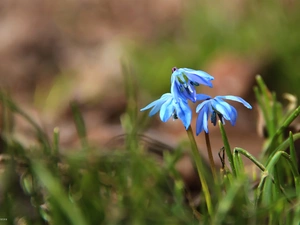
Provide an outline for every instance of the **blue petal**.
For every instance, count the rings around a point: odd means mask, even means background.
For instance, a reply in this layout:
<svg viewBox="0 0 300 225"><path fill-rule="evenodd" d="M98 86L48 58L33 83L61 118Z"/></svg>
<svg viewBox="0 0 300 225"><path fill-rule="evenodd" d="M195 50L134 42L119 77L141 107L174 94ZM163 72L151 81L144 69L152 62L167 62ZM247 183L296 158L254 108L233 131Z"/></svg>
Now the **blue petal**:
<svg viewBox="0 0 300 225"><path fill-rule="evenodd" d="M160 117L163 122L166 122L172 115L174 111L173 99L171 98L167 100L161 107L160 113Z"/></svg>
<svg viewBox="0 0 300 225"><path fill-rule="evenodd" d="M163 100L160 100L160 103L155 105L151 110L149 113L149 115L150 117L157 113L160 109L162 105L164 102Z"/></svg>
<svg viewBox="0 0 300 225"><path fill-rule="evenodd" d="M217 101L225 108L227 112L226 116L227 116L230 118L226 120L230 120L231 124L235 124L235 123L237 116L237 112L235 108L226 102L221 99L214 99ZM223 122L224 125L225 123L225 121L221 121ZM225 119L227 118L223 115Z"/></svg>
<svg viewBox="0 0 300 225"><path fill-rule="evenodd" d="M152 116L158 112L162 105L167 99L172 97L173 96L169 93L165 93L167 94L162 95L160 99L156 100L149 104L145 107L140 110L141 111L143 111L153 107L154 108L150 111L149 116Z"/></svg>
<svg viewBox="0 0 300 225"><path fill-rule="evenodd" d="M196 123L196 135L199 135L204 129L206 133L208 133L207 120L208 115L209 113L209 109L210 105L208 104L204 104L198 115Z"/></svg>
<svg viewBox="0 0 300 225"><path fill-rule="evenodd" d="M190 81L197 82L197 83L211 87L213 86L211 81L208 79L204 77L198 76L200 75L192 74L187 74L187 78L188 77Z"/></svg>
<svg viewBox="0 0 300 225"><path fill-rule="evenodd" d="M198 115L196 123L196 135L198 136L203 130L203 114L204 110L201 110Z"/></svg>
<svg viewBox="0 0 300 225"><path fill-rule="evenodd" d="M204 101L201 103L196 107L196 113L197 113L206 105L210 106L211 104L211 100L206 100L208 101Z"/></svg>
<svg viewBox="0 0 300 225"><path fill-rule="evenodd" d="M179 100L179 98L183 97L182 96L181 92L178 90L178 87L176 82L175 82L171 84L171 95L172 93L177 103Z"/></svg>
<svg viewBox="0 0 300 225"><path fill-rule="evenodd" d="M207 124L208 118L209 110L204 110L203 117L203 127L206 133L208 133L208 122Z"/></svg>
<svg viewBox="0 0 300 225"><path fill-rule="evenodd" d="M252 106L246 101L242 98L240 97L228 95L226 96L218 96L215 98L220 98L230 100L236 101L241 103L246 107L249 109L252 109Z"/></svg>
<svg viewBox="0 0 300 225"><path fill-rule="evenodd" d="M178 118L180 118L184 125L187 130L190 125L192 116L192 112L189 106L186 102L181 101L177 103L175 103L175 107Z"/></svg>
<svg viewBox="0 0 300 225"><path fill-rule="evenodd" d="M223 115L223 116L226 120L230 120L230 117L231 109L228 103L227 103L221 99L216 99L216 98L212 100L212 104L211 102L213 108Z"/></svg>
<svg viewBox="0 0 300 225"><path fill-rule="evenodd" d="M203 71L199 70L195 70L187 68L181 68L178 70L185 72L187 74L194 74L209 80L214 80L214 77Z"/></svg>
<svg viewBox="0 0 300 225"><path fill-rule="evenodd" d="M148 109L153 107L161 102L161 99L157 99L159 100L156 100L144 107L145 108L140 109L140 111L144 111Z"/></svg>
<svg viewBox="0 0 300 225"><path fill-rule="evenodd" d="M204 94L197 94L196 97L197 101L207 100L211 99L211 96Z"/></svg>
<svg viewBox="0 0 300 225"><path fill-rule="evenodd" d="M234 107L230 105L231 109L231 117L230 121L233 127L235 125L237 117L237 111Z"/></svg>

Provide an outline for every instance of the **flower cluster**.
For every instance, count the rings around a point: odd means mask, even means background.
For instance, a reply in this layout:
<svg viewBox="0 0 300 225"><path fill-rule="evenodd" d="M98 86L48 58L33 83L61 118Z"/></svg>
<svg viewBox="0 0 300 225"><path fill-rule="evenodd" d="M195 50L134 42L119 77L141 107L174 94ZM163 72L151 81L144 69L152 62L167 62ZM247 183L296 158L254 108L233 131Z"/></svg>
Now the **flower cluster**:
<svg viewBox="0 0 300 225"><path fill-rule="evenodd" d="M232 106L223 100L233 100L241 103L246 107L250 109L252 108L250 104L240 97L230 95L226 96L217 96L213 98L210 96L203 94L197 94L195 86L203 85L211 87L213 86L211 81L214 80L214 77L201 70L196 70L185 68L179 68L174 67L172 70L171 81L171 91L161 96L161 98L153 102L140 110L143 111L152 108L148 116L152 116L160 110L160 117L163 122L165 122L171 118L181 120L186 129L188 129L190 125L192 117L192 111L188 104L188 100L194 103L198 101L202 102L197 106L196 111L198 114L196 125L196 133L197 135L204 130L208 134L208 122L209 118L214 125L216 126L217 116L224 125L227 119L234 127L237 117L237 110Z"/></svg>

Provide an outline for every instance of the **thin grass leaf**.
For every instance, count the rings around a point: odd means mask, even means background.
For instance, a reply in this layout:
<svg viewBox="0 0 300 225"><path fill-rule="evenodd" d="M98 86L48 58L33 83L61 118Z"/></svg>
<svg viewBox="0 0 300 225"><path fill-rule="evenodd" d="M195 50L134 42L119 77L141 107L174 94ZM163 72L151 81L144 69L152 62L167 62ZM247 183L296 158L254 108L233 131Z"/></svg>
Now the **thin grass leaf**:
<svg viewBox="0 0 300 225"><path fill-rule="evenodd" d="M279 151L286 151L286 150L289 146L290 142L289 138L287 139L277 147L275 149L271 154L266 161L266 164L268 164L274 155ZM293 140L295 141L299 139L300 137L300 133L297 133L293 135Z"/></svg>
<svg viewBox="0 0 300 225"><path fill-rule="evenodd" d="M265 171L265 166L261 163L253 156L247 151L241 148L237 147L234 150L234 152L238 152L242 154L254 163L260 170Z"/></svg>
<svg viewBox="0 0 300 225"><path fill-rule="evenodd" d="M290 154L289 156L286 152L282 152L282 155L286 161L287 161L290 168L293 174L294 181L297 195L299 192L300 194L300 177L298 169L297 164L296 165L293 159L294 159ZM292 135L289 136L292 137ZM291 132L290 133L291 135Z"/></svg>
<svg viewBox="0 0 300 225"><path fill-rule="evenodd" d="M256 190L256 199L255 204L257 208L258 206L259 205L260 205L262 197L263 192L263 188L266 181L266 179L269 175L268 171L264 171L262 174L259 184Z"/></svg>
<svg viewBox="0 0 300 225"><path fill-rule="evenodd" d="M262 111L264 119L265 119L267 129L270 136L274 135L273 134L274 127L271 120L272 114L271 106L270 93L264 82L260 75L257 75L256 78L256 82L257 80L258 87L254 87L254 92L259 105Z"/></svg>
<svg viewBox="0 0 300 225"><path fill-rule="evenodd" d="M36 161L32 161L32 168L33 172L44 187L46 188L50 195L52 197L59 207L59 209L57 208L53 209L53 211L60 210L69 220L72 224L88 225L88 224L81 211L79 206L69 200L67 194L63 189L58 178L54 177L49 169L42 165L42 163L38 162L35 160Z"/></svg>
<svg viewBox="0 0 300 225"><path fill-rule="evenodd" d="M297 167L293 162L292 157L285 152L284 151L280 151L281 156L285 159L286 159L289 165L294 176L299 176L299 172Z"/></svg>
<svg viewBox="0 0 300 225"><path fill-rule="evenodd" d="M234 150L233 153L233 160L234 162L237 175L237 178L240 179L245 179L245 177L248 177L246 173L245 172L245 167L243 161L239 152ZM244 190L247 194L249 190L248 187L248 180L245 180ZM251 202L248 195L245 195L244 197L246 202L249 204L251 204Z"/></svg>
<svg viewBox="0 0 300 225"><path fill-rule="evenodd" d="M273 191L274 195L271 197L273 197L273 201L277 201L281 196L280 197L281 186L282 188L280 181L280 175L279 166L277 162L277 166L276 164L273 169L274 172L272 173L274 178L273 187Z"/></svg>
<svg viewBox="0 0 300 225"><path fill-rule="evenodd" d="M276 165L283 153L286 153L282 151L278 151L280 152L276 152L276 154L271 158L269 162L266 166L266 171L268 171L270 175L271 175L274 170L275 165ZM266 189L265 191L264 189L264 193L265 193L267 197L268 195L268 200L272 200L270 199L274 196L269 195L272 193L271 188L271 182L270 184ZM277 183L277 184L275 184L276 187L280 187L278 186L278 180L276 180L276 176L274 182ZM274 180L274 175L273 178ZM279 191L278 189L277 191Z"/></svg>
<svg viewBox="0 0 300 225"><path fill-rule="evenodd" d="M261 178L257 191L256 203L257 205L260 201L262 196L262 193L264 193L263 200L264 204L269 205L272 201L272 199L278 199L278 195L277 193L281 192L289 202L291 202L290 201L286 194L284 189L283 188L280 184L279 179L280 178L276 177L279 173L275 171L276 175L275 178L271 175L276 164L282 155L285 159L287 159L293 171L296 173L297 168L292 168L293 165L291 160L289 156L286 152L282 151L278 151L269 161L269 162L266 167ZM276 189L274 193L272 183L275 184ZM272 179L267 179L265 178L269 177ZM294 181L297 182L298 184L298 181Z"/></svg>
<svg viewBox="0 0 300 225"><path fill-rule="evenodd" d="M289 144L290 156L293 166L293 167L297 168L298 164L297 166L298 163L297 162L297 157L295 148L294 141L295 141L293 137L293 134L290 130L289 135Z"/></svg>
<svg viewBox="0 0 300 225"><path fill-rule="evenodd" d="M245 176L245 174L244 165L239 152L234 149L233 154L233 161L235 166L237 177L241 177Z"/></svg>
<svg viewBox="0 0 300 225"><path fill-rule="evenodd" d="M236 171L231 150L226 133L223 125L221 121L220 120L218 121L221 133L222 138L224 145L224 146L226 153L231 169L234 176L236 176Z"/></svg>
<svg viewBox="0 0 300 225"><path fill-rule="evenodd" d="M283 108L281 103L279 102L275 102L274 107L275 105L276 110L275 114L276 120L276 128L277 130L280 125L281 125L284 120L283 119L284 117L283 112ZM280 134L278 139L278 143L281 143L284 139L284 134Z"/></svg>
<svg viewBox="0 0 300 225"><path fill-rule="evenodd" d="M138 108L137 101L138 91L134 71L132 66L128 63L124 61L122 61L122 70L124 78L125 88L125 93L127 101L127 105L126 114L124 114L121 118L121 122L122 126L125 131L126 135L126 148L131 151L138 149L137 137L139 128L140 128L140 123L141 123L138 118ZM141 120L144 121L146 120Z"/></svg>
<svg viewBox="0 0 300 225"><path fill-rule="evenodd" d="M80 139L83 149L87 149L89 148L88 141L86 135L86 128L85 123L79 108L77 103L75 102L73 102L70 104L72 112L76 127L78 135Z"/></svg>
<svg viewBox="0 0 300 225"><path fill-rule="evenodd" d="M235 205L235 199L238 194L244 183L244 180L235 180L226 193L225 197L220 201L215 214L214 217L212 224L218 225L219 224L224 224L224 223L226 216L229 212L232 206Z"/></svg>
<svg viewBox="0 0 300 225"><path fill-rule="evenodd" d="M7 106L13 113L16 113L20 115L31 125L32 125L36 132L37 139L38 139L43 146L44 151L49 154L51 151L51 149L47 135L43 131L37 123L26 113L19 107L6 95L2 92L0 92L0 101L1 101L3 105Z"/></svg>
<svg viewBox="0 0 300 225"><path fill-rule="evenodd" d="M293 121L297 118L300 113L300 106L294 110L294 111L283 123L276 132L272 138L270 144L266 147L268 148L263 149L261 156L261 157L265 157L272 154L272 151L273 153L276 146L277 142L278 139Z"/></svg>
<svg viewBox="0 0 300 225"><path fill-rule="evenodd" d="M277 102L276 97L276 93L273 92L271 96L271 101L269 102L270 106L269 104L270 110L269 108L270 114L269 112L270 116L270 131L269 136L271 137L275 134L277 127L277 109L276 104Z"/></svg>
<svg viewBox="0 0 300 225"><path fill-rule="evenodd" d="M132 66L131 66L127 63L124 61L122 61L122 70L124 78L125 87L125 91L127 102L128 100L127 108L126 112L129 114L130 118L132 121L136 121L138 113L137 99L138 93L136 81L134 76L134 72Z"/></svg>
<svg viewBox="0 0 300 225"><path fill-rule="evenodd" d="M12 134L14 128L14 124L13 115L11 111L2 101L3 105L2 103L1 112L2 110L1 117L1 121L2 129L1 133L3 134L4 133L8 136ZM2 97L3 96L0 96L0 100ZM1 95L1 91L0 93Z"/></svg>
<svg viewBox="0 0 300 225"><path fill-rule="evenodd" d="M280 182L277 176L278 172L278 170L276 174L276 170L274 171L275 166L278 162L279 160L282 156L287 159L288 159L289 162L291 162L287 153L283 151L278 151L270 160L268 164L266 166L266 170L270 176L271 179L267 180L266 179L266 183L263 188L264 198L264 202L268 205L274 200L279 198L279 192L281 192L289 202L291 202L290 201L286 194L284 189L280 184ZM272 190L273 186L272 187L272 183L274 183L276 188L275 190Z"/></svg>
<svg viewBox="0 0 300 225"><path fill-rule="evenodd" d="M59 141L60 131L58 127L55 127L53 131L53 154L54 156L58 154L59 150Z"/></svg>

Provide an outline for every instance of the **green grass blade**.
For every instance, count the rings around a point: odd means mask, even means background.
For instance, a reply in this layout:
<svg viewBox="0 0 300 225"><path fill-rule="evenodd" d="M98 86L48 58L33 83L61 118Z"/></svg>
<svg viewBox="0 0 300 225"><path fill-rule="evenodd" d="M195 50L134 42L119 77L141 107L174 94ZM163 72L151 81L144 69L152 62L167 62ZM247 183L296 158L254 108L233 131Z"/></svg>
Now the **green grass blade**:
<svg viewBox="0 0 300 225"><path fill-rule="evenodd" d="M297 107L291 115L287 118L276 132L274 136L273 136L269 145L266 149L264 149L262 153L262 157L264 157L270 155L274 150L276 146L277 142L278 139L293 121L297 118L300 113L300 106L298 107Z"/></svg>
<svg viewBox="0 0 300 225"><path fill-rule="evenodd" d="M84 225L88 225L79 207L79 206L74 203L73 203L68 199L67 194L63 189L58 178L57 178L44 166L39 162L35 161L33 162L32 163L32 167L33 171L37 178L46 189L57 204L58 205L60 209L56 208L53 210L61 210L64 215L68 218L71 223L72 224L76 225L77 224Z"/></svg>
<svg viewBox="0 0 300 225"><path fill-rule="evenodd" d="M264 171L262 174L259 184L256 190L256 199L255 204L257 208L258 206L259 205L260 205L262 198L263 190L266 180L266 179L269 175L268 171Z"/></svg>
<svg viewBox="0 0 300 225"><path fill-rule="evenodd" d="M244 183L244 180L235 180L235 182L233 182L226 194L224 198L220 201L215 214L214 216L214 220L212 224L218 225L220 224L224 224L225 219L232 206L235 205L235 201L234 201L236 197L239 193L239 191L242 187Z"/></svg>
<svg viewBox="0 0 300 225"><path fill-rule="evenodd" d="M290 144L290 140L288 139L286 140L277 147L273 151L266 161L266 164L268 164L274 155L279 151L284 151L288 148ZM293 140L295 141L299 139L300 137L300 133L297 133L293 135Z"/></svg>
<svg viewBox="0 0 300 225"><path fill-rule="evenodd" d="M85 123L79 108L77 103L73 102L71 104L71 108L73 115L73 116L75 123L78 135L80 139L83 149L88 149L89 146L88 143L86 135L86 128Z"/></svg>
<svg viewBox="0 0 300 225"><path fill-rule="evenodd" d="M271 137L273 134L274 127L271 120L272 114L271 104L270 97L270 93L268 89L262 79L260 75L257 75L256 78L256 82L257 80L258 87L254 87L254 92L259 105L262 111L264 119L265 119L266 125L268 132L268 133Z"/></svg>
<svg viewBox="0 0 300 225"><path fill-rule="evenodd" d="M271 200L278 199L279 197L279 193L281 192L285 197L288 201L290 201L287 196L284 189L280 184L280 180L278 178L278 174L279 174L275 167L281 157L282 157L286 158L292 167L291 161L288 154L286 152L282 151L277 151L266 166L266 172L267 170L269 174L271 179L267 180L265 185L263 191L265 195L264 202L268 204L267 205L271 203L273 201ZM273 190L273 187L271 182L273 182L275 185L275 190ZM273 176L271 175L272 173L273 175Z"/></svg>
<svg viewBox="0 0 300 225"><path fill-rule="evenodd" d="M233 161L235 166L237 177L241 177L245 176L245 174L244 165L239 152L234 149L233 154Z"/></svg>
<svg viewBox="0 0 300 225"><path fill-rule="evenodd" d="M47 136L40 126L26 113L6 95L2 92L0 92L0 101L6 106L14 113L16 113L20 115L35 129L37 138L38 138L39 142L43 145L45 153L50 153L51 151L51 147Z"/></svg>
<svg viewBox="0 0 300 225"><path fill-rule="evenodd" d="M247 151L241 148L236 147L236 148L233 150L242 154L254 163L260 170L265 171L265 166L261 163L253 156Z"/></svg>
<svg viewBox="0 0 300 225"><path fill-rule="evenodd" d="M60 131L58 127L55 127L53 131L53 155L57 155L59 151L59 141Z"/></svg>
<svg viewBox="0 0 300 225"><path fill-rule="evenodd" d="M297 168L297 157L295 148L293 135L291 131L289 133L289 143L290 155L293 166Z"/></svg>
<svg viewBox="0 0 300 225"><path fill-rule="evenodd" d="M221 133L222 138L224 145L224 146L228 159L233 175L236 176L236 170L234 165L233 158L231 150L227 136L223 125L221 121L220 120L218 121Z"/></svg>

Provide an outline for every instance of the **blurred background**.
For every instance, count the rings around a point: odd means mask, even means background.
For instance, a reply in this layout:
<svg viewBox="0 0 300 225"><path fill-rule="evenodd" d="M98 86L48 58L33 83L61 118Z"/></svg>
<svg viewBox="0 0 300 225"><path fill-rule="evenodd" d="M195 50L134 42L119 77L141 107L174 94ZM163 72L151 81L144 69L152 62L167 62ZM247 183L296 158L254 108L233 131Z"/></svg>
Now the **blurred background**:
<svg viewBox="0 0 300 225"><path fill-rule="evenodd" d="M120 123L120 117L125 112L127 104L122 64L130 65L129 75L133 77L138 95L138 106L141 108L170 90L170 77L172 67L184 67L203 70L215 77L213 89L199 87L198 91L212 95L237 95L242 97L254 106L253 111L238 107L239 115L237 126L233 129L228 123L226 127L232 147L240 146L255 154L260 151L262 142L257 133L258 114L253 92L256 74L261 74L270 89L276 91L279 99L286 92L299 96L300 92L299 66L300 62L300 2L291 0L272 1L240 0L214 2L210 1L156 0L151 1L141 0L74 0L70 1L46 0L1 0L0 5L0 86L12 96L19 105L23 108L51 134L55 127L60 127L61 144L66 147L77 146L78 139L70 108L70 102L76 101L79 105L86 123L89 140L97 146L103 145L113 137L123 133ZM161 123L156 115L144 128L147 135L170 145L176 145L186 138L180 121ZM30 126L16 116L15 129L16 135L26 144L30 145L34 138ZM217 154L222 145L219 130L211 127L213 148ZM201 134L198 139L200 148L204 147L204 138ZM139 116L146 116L144 111Z"/></svg>

